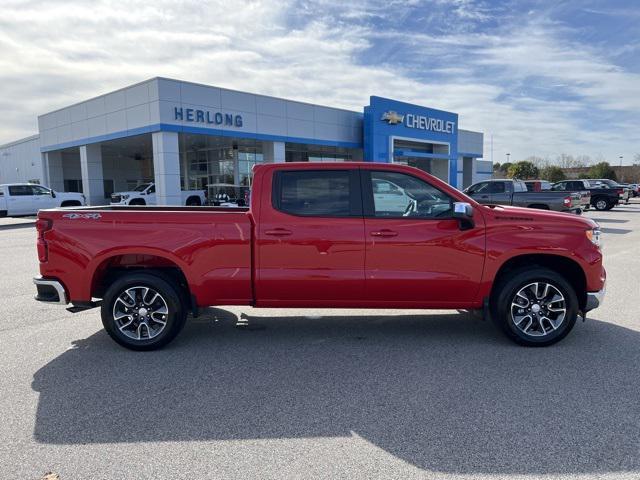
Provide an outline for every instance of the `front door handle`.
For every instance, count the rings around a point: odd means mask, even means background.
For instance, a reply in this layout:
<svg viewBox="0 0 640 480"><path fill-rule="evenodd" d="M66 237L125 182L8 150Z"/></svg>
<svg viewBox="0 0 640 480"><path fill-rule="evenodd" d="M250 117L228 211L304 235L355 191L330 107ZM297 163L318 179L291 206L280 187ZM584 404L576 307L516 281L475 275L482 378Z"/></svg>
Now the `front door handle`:
<svg viewBox="0 0 640 480"><path fill-rule="evenodd" d="M383 229L379 231L371 231L370 234L371 236L380 237L393 237L398 235L398 232L386 229Z"/></svg>
<svg viewBox="0 0 640 480"><path fill-rule="evenodd" d="M489 195L483 195L479 197L482 199L488 199L489 197Z"/></svg>
<svg viewBox="0 0 640 480"><path fill-rule="evenodd" d="M289 230L282 228L276 228L274 229L264 231L265 235L274 236L287 236L292 234L293 233Z"/></svg>

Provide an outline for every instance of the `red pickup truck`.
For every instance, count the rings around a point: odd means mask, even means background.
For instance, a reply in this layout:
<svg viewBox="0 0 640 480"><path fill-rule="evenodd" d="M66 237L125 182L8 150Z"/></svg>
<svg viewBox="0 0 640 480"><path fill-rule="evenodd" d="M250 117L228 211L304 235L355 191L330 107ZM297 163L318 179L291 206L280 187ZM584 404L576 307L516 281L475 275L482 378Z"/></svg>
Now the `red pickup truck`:
<svg viewBox="0 0 640 480"><path fill-rule="evenodd" d="M571 331L578 315L597 307L604 300L605 280L598 225L592 220L562 213L501 206L483 206L447 184L419 170L406 166L360 162L325 164L303 163L273 164L255 166L250 208L120 206L41 210L36 223L41 276L35 278L37 300L71 306L72 312L100 305L105 330L118 343L134 350L151 350L167 344L179 333L189 312L196 316L201 306L250 305L257 307L307 307L479 309L494 320L511 339L523 345L542 346L557 342Z"/></svg>

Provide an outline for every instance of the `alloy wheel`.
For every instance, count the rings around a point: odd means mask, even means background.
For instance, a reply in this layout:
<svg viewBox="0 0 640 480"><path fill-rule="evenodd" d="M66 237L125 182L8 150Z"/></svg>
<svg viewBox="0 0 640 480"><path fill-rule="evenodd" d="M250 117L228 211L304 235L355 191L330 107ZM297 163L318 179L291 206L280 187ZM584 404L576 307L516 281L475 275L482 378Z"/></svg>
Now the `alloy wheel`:
<svg viewBox="0 0 640 480"><path fill-rule="evenodd" d="M166 327L169 311L166 301L160 293L149 287L143 286L135 286L126 289L119 294L113 305L113 321L120 332L131 339L139 341L152 339L158 336Z"/></svg>
<svg viewBox="0 0 640 480"><path fill-rule="evenodd" d="M522 287L515 295L511 304L511 319L516 328L526 335L536 337L541 337L551 334L561 326L567 314L567 302L559 289L552 284L545 282L533 282Z"/></svg>

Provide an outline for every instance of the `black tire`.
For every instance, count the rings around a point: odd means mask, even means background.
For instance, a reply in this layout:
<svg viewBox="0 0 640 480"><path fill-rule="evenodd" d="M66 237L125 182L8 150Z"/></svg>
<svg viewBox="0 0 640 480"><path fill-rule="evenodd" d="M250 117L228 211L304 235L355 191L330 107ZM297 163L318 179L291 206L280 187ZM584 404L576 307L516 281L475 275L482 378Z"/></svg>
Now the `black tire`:
<svg viewBox="0 0 640 480"><path fill-rule="evenodd" d="M64 207L81 206L81 204L79 201L75 201L71 200L73 201L68 201L62 202L61 207Z"/></svg>
<svg viewBox="0 0 640 480"><path fill-rule="evenodd" d="M617 204L611 203L610 203L605 210L607 210L608 211L613 209Z"/></svg>
<svg viewBox="0 0 640 480"><path fill-rule="evenodd" d="M5 217L6 217L8 212L6 211L8 210L0 210L0 218Z"/></svg>
<svg viewBox="0 0 640 480"><path fill-rule="evenodd" d="M200 198L196 196L192 196L187 199L186 204L188 206L201 206L201 202Z"/></svg>
<svg viewBox="0 0 640 480"><path fill-rule="evenodd" d="M130 350L146 351L158 349L166 345L174 339L182 329L186 320L187 307L184 302L185 296L180 294L169 278L156 273L136 272L119 277L107 290L104 296L101 308L101 315L104 328L114 341ZM128 304L122 299L127 299L127 290L133 291L137 301L132 302L133 308L129 309L132 315L121 323L132 320L132 325L127 328L123 328L116 319L115 311ZM136 312L142 312L141 306L145 307L149 306L150 315L146 316L146 321L140 322L133 318L134 315L140 317ZM136 288L140 289L149 288L150 293L139 301L136 293ZM160 296L156 302L165 302L159 304L154 302L148 303L154 292ZM159 322L163 320L166 322L163 327ZM137 334L140 339L131 338ZM155 335L151 338L152 328ZM156 327L160 332L155 333ZM150 308L157 308L155 312ZM163 314L166 307L167 313ZM147 324L146 328L141 324Z"/></svg>
<svg viewBox="0 0 640 480"><path fill-rule="evenodd" d="M134 199L130 201L129 205L136 206L142 206L146 205L146 201L143 199Z"/></svg>
<svg viewBox="0 0 640 480"><path fill-rule="evenodd" d="M597 198L593 199L592 203L595 209L599 211L603 211L611 209L610 204L605 197L595 197Z"/></svg>
<svg viewBox="0 0 640 480"><path fill-rule="evenodd" d="M549 210L549 206L544 204L531 204L533 205L528 205L527 209L528 208L545 210Z"/></svg>
<svg viewBox="0 0 640 480"><path fill-rule="evenodd" d="M492 319L511 340L523 346L542 347L551 345L563 339L574 327L577 318L579 307L578 300L575 290L567 280L557 272L546 268L531 266L533 267L519 269L505 276L494 288L491 300L491 311ZM549 284L559 292L564 299L563 301L547 301L545 296L541 301L535 299L536 303L528 302L534 312L528 313L526 308L519 309L513 306L518 298L517 294L530 285L538 283L540 287L539 291L544 290L544 285ZM559 315L554 321L558 322L555 326L551 319L543 316L546 308L551 304L555 305L555 310L565 308L564 317L558 321ZM520 325L525 322L524 328L519 327L513 312L523 312ZM531 328L528 333L523 332L531 319ZM543 315L536 317L535 305ZM554 290L550 289L550 295L555 299ZM559 314L548 312L549 318ZM532 292L533 286L526 291ZM531 297L536 298L537 292Z"/></svg>

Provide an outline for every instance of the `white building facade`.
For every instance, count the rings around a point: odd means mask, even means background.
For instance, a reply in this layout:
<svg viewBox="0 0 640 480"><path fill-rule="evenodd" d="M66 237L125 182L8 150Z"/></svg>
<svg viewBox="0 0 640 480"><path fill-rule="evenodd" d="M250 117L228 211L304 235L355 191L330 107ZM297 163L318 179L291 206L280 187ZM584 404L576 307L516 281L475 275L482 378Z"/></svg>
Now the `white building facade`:
<svg viewBox="0 0 640 480"><path fill-rule="evenodd" d="M309 161L360 161L393 162L416 166L437 176L460 188L491 176L491 163L483 161L483 134L458 129L458 115L373 96L363 113L163 78L154 78L38 117L39 134L0 147L0 183L38 182L60 191L82 191L92 205L107 203L111 192L131 189L142 182L155 181L158 204L179 204L180 190L205 189L211 198L220 192L234 198L242 198L251 187L253 165L264 162Z"/></svg>

